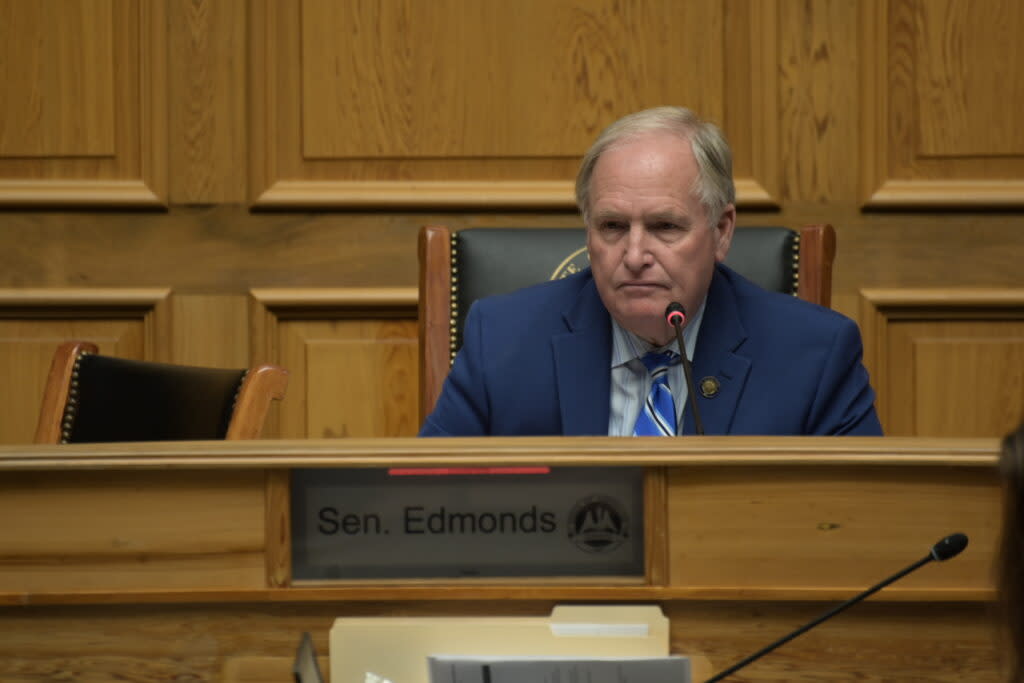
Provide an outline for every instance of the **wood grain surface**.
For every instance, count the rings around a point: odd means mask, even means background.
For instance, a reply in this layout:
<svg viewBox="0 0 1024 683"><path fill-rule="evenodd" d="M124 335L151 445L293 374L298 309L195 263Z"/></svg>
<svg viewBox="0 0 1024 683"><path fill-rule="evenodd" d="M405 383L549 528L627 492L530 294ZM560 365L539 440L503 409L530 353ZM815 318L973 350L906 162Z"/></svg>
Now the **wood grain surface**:
<svg viewBox="0 0 1024 683"><path fill-rule="evenodd" d="M626 460L611 439L359 439L0 447L0 514L24 520L0 531L0 680L53 680L269 680L284 673L302 631L309 631L323 657L330 625L337 616L458 615L544 615L557 603L647 603L660 605L671 620L670 651L697 656L710 672L722 669L926 554L937 533L955 524L972 535L968 551L948 564L929 566L754 664L743 680L998 681L1000 668L990 580L998 518L997 442L991 439L713 437L693 440L631 439L637 454ZM294 466L344 467L395 464L520 464L533 460L562 466L653 464L667 483L647 507L660 529L647 534L648 541L665 545L647 564L647 582L561 578L473 580L308 582L293 586L280 570L288 539L269 529L284 481L265 478Z"/></svg>

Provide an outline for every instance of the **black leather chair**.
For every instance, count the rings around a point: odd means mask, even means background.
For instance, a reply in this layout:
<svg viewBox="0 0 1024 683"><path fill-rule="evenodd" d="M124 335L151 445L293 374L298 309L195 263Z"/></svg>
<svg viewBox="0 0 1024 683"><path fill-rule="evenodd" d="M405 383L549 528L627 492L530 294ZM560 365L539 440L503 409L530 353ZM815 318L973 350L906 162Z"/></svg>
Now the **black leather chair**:
<svg viewBox="0 0 1024 683"><path fill-rule="evenodd" d="M269 365L237 370L165 364L99 355L97 346L89 342L73 341L62 344L55 353L45 391L35 439L36 443L76 443L187 440L252 439L259 436L272 400L283 399L288 373L280 367Z"/></svg>
<svg viewBox="0 0 1024 683"><path fill-rule="evenodd" d="M419 242L420 279L419 304L421 363L421 412L424 417L431 411L456 352L460 346L463 319L473 301L484 296L508 292L543 281L565 276L588 266L584 228L472 228L454 232L443 226L427 226L421 230ZM829 225L806 226L799 232L784 227L737 227L726 264L766 289L787 293L827 307L831 297L831 273L835 250L834 229Z"/></svg>

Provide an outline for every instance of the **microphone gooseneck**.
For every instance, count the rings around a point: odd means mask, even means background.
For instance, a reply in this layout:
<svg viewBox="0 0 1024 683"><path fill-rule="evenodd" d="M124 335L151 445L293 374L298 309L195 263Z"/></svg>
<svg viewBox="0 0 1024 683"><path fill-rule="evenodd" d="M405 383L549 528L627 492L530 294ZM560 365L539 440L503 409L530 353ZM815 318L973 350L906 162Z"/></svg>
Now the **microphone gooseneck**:
<svg viewBox="0 0 1024 683"><path fill-rule="evenodd" d="M696 435L704 435L704 430L696 399L695 385L693 381L691 364L688 357L683 337L682 328L686 320L686 314L684 306L677 302L671 302L666 309L665 316L668 323L674 328L688 391L690 406L694 419L695 431Z"/></svg>
<svg viewBox="0 0 1024 683"><path fill-rule="evenodd" d="M716 683L775 649L851 606L863 600L874 593L933 560L943 561L954 557L964 550L968 543L968 537L962 533L954 533L942 539L933 546L928 555L890 577L834 608L825 614L769 645L709 679L705 683Z"/></svg>

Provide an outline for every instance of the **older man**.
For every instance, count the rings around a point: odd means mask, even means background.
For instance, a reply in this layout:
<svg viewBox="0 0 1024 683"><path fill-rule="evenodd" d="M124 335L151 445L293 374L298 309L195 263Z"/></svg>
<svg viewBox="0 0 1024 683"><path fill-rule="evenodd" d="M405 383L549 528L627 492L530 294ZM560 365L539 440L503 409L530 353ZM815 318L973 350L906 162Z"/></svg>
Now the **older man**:
<svg viewBox="0 0 1024 683"><path fill-rule="evenodd" d="M833 311L759 288L722 264L730 247L736 216L730 149L718 129L682 107L661 107L626 116L604 131L584 157L576 183L577 200L585 223L591 268L576 275L477 302L468 313L461 348L435 408L422 427L421 435L670 435L694 433L694 420L674 329L664 317L668 303L679 302L688 314L682 338L695 375L708 390L696 398L706 434L882 434L867 373L861 362L862 345L856 324Z"/></svg>

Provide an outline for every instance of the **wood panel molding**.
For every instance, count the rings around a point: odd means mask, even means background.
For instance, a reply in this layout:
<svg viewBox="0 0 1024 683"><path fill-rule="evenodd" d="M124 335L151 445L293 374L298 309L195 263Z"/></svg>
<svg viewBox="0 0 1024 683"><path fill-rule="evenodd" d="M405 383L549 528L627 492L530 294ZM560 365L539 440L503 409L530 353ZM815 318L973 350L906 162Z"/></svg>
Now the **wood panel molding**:
<svg viewBox="0 0 1024 683"><path fill-rule="evenodd" d="M0 322L5 323L20 321L40 326L56 325L54 338L57 342L71 340L77 334L82 334L75 325L76 321L87 328L93 321L127 321L138 325L141 333L140 359L161 362L172 362L172 350L169 343L171 326L170 303L171 288L31 288L27 289L0 289ZM101 352L112 352L113 348L101 343Z"/></svg>
<svg viewBox="0 0 1024 683"><path fill-rule="evenodd" d="M965 0L867 0L861 4L861 72L863 137L861 166L863 207L879 209L926 208L1014 208L1024 206L1024 172L1024 139L1018 134L1013 105L1021 96L1019 60L1005 59L1016 52L1016 37L1024 27L1024 15L1013 0L997 0L981 5ZM995 62L1003 62L1009 71L992 69Z"/></svg>
<svg viewBox="0 0 1024 683"><path fill-rule="evenodd" d="M169 201L174 204L245 203L247 199L248 111L246 104L248 60L248 0L190 0L168 2L169 58L174 67L168 74L169 132L171 141L168 163L172 171L169 181Z"/></svg>
<svg viewBox="0 0 1024 683"><path fill-rule="evenodd" d="M347 311L378 311L382 314L402 315L416 308L418 294L416 287L395 287L361 288L351 287L347 288L258 288L250 290L250 298L258 312L273 315L273 325L282 317L292 317L313 311L324 313L335 311L341 314ZM273 348L265 346L258 347L254 344L254 349L259 348L262 353L272 352ZM259 340L264 334L255 334L254 342ZM254 332L265 332L258 327ZM265 328L272 332L272 328Z"/></svg>
<svg viewBox="0 0 1024 683"><path fill-rule="evenodd" d="M31 443L53 354L61 342L76 339L98 343L101 352L148 360L171 361L169 289L119 289L55 288L51 289L0 289L0 372L5 378L4 400L0 402L0 443Z"/></svg>
<svg viewBox="0 0 1024 683"><path fill-rule="evenodd" d="M906 436L1001 436L1019 423L1024 414L1024 289L861 289L861 322L864 344L864 358L877 393L877 409L887 434Z"/></svg>
<svg viewBox="0 0 1024 683"><path fill-rule="evenodd" d="M262 209L283 209L343 207L353 209L389 208L394 209L496 209L571 210L576 208L573 181L430 181L412 182L392 181L278 181L256 199L255 206ZM738 208L749 209L778 207L778 199L753 178L735 180Z"/></svg>
<svg viewBox="0 0 1024 683"><path fill-rule="evenodd" d="M946 180L894 180L886 181L872 193L867 206L874 208L916 208L920 209L955 208L988 209L1013 209L1024 205L1024 181L994 180Z"/></svg>
<svg viewBox="0 0 1024 683"><path fill-rule="evenodd" d="M165 203L155 191L143 181L127 180L123 181L85 180L0 180L0 207L43 206L56 208L60 207L157 208L163 207Z"/></svg>
<svg viewBox="0 0 1024 683"><path fill-rule="evenodd" d="M258 208L346 208L568 210L574 208L572 185L580 156L602 128L627 112L666 103L683 103L724 127L739 157L736 164L738 202L741 207L775 208L779 197L779 122L761 113L778 110L778 13L776 0L725 6L708 0L683 4L658 0L627 7L606 1L560 0L553 5L533 0L518 6L474 5L470 12L460 3L390 6L363 0L342 6L264 0L251 8L251 109L255 114L250 133L251 201ZM694 25L704 26L703 37L685 45L656 39ZM456 49L428 38L435 23L466 37ZM502 89L472 90L468 84L487 81L494 70L507 75ZM645 46L627 56L607 51L616 38ZM494 34L494 25L522 24L522 31ZM602 92L618 92L614 106L605 102ZM323 40L324 35L352 37L348 41ZM681 61L691 66L683 72L673 66Z"/></svg>
<svg viewBox="0 0 1024 683"><path fill-rule="evenodd" d="M575 207L574 190L572 181L427 181L414 182L402 181L312 181L280 181L275 183L256 199L255 207L271 209L290 209L300 207L343 207L355 209L378 208L466 209L477 208L503 208L549 210L571 209Z"/></svg>
<svg viewBox="0 0 1024 683"><path fill-rule="evenodd" d="M11 16L7 18L12 31L25 31L30 40L4 40L13 73L29 80L7 79L3 88L9 101L28 103L27 114L10 111L16 129L7 134L26 138L4 140L0 150L0 206L154 207L167 204L167 37L166 2L110 0L100 3L67 3L53 0L43 3L10 3Z"/></svg>
<svg viewBox="0 0 1024 683"><path fill-rule="evenodd" d="M666 468L650 468L645 472L644 489L644 516L648 522L644 529L645 569L646 581L648 585L665 585L669 583L668 532L668 494L667 479L668 473Z"/></svg>
<svg viewBox="0 0 1024 683"><path fill-rule="evenodd" d="M268 434L305 438L314 430L331 431L356 402L368 404L379 414L373 424L355 427L371 433L383 426L384 435L393 435L395 422L407 421L409 415L419 418L415 401L418 396L415 367L408 371L409 355L415 364L417 288L302 288L256 289L250 291L251 346L253 363L270 362L285 366L290 372L289 397L271 414L266 430ZM265 483L266 575L269 588L286 586L291 583L290 508L290 473L286 470L268 470ZM388 378L398 371L397 384L411 384L404 392L388 394L389 401L373 400L381 394L375 382L341 373L326 377L338 364L332 361L342 347L356 362L367 366L371 378ZM380 321L403 320L404 330L398 330L398 339L379 336ZM311 386L324 384L340 388L336 391L315 391ZM394 354L394 349L403 345L414 347L411 354ZM383 361L367 349L384 349L387 354ZM419 422L403 428L414 431Z"/></svg>
<svg viewBox="0 0 1024 683"><path fill-rule="evenodd" d="M142 451L129 443L16 446L0 445L0 472L109 469L128 470L160 470L168 468L269 469L353 467L475 467L492 465L497 461L512 467L547 465L553 467L578 465L599 466L748 468L752 466L867 466L883 468L995 468L999 449L999 438L806 437L710 436L698 440L638 439L625 460L621 441L604 437L548 437L501 438L475 437L305 439L259 440L218 442L208 453L186 442L152 442Z"/></svg>
<svg viewBox="0 0 1024 683"><path fill-rule="evenodd" d="M733 152L735 190L737 207L743 209L777 209L781 204L782 167L780 150L782 146L781 120L768 112L779 112L781 87L779 42L780 38L779 3L775 0L739 3L725 10L725 30L727 36L742 36L738 39L724 38L721 45L728 46L723 56L724 66L721 78L725 86L725 110L719 119ZM712 119L712 113L697 111Z"/></svg>
<svg viewBox="0 0 1024 683"><path fill-rule="evenodd" d="M272 362L290 370L289 397L281 406L279 424L268 424L269 433L292 438L314 438L354 436L411 436L418 430L417 315L418 296L415 288L301 289L255 289L251 291L251 310L253 362Z"/></svg>
<svg viewBox="0 0 1024 683"><path fill-rule="evenodd" d="M776 209L780 204L777 191L768 189L757 180L750 178L739 178L734 181L737 199L737 207L741 209ZM770 173L763 174L767 177Z"/></svg>
<svg viewBox="0 0 1024 683"><path fill-rule="evenodd" d="M121 312L130 313L134 311L156 314L161 311L170 294L171 288L10 288L0 290L0 310L5 309L20 311L35 308L81 309L83 316L94 317L91 313L106 310L112 313Z"/></svg>

